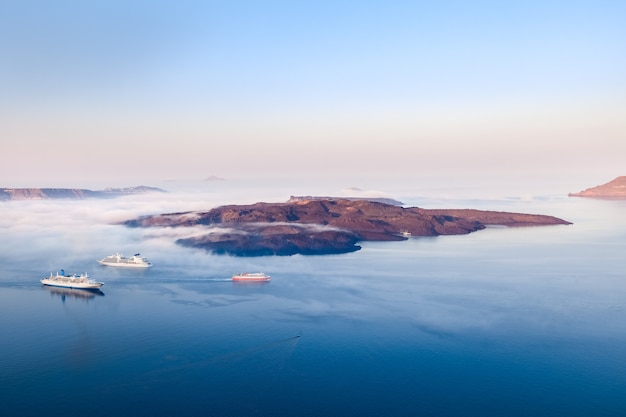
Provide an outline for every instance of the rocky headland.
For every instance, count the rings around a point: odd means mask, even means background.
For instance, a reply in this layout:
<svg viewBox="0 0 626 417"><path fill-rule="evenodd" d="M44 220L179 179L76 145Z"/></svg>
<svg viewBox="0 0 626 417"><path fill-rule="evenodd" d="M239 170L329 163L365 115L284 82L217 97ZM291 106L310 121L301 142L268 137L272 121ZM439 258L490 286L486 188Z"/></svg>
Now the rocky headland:
<svg viewBox="0 0 626 417"><path fill-rule="evenodd" d="M626 176L620 176L605 184L586 189L576 193L569 193L568 196L573 197L585 197L607 199L626 199Z"/></svg>
<svg viewBox="0 0 626 417"><path fill-rule="evenodd" d="M400 241L412 236L430 236L466 234L480 230L490 225L510 226L510 227L572 224L567 221L547 215L514 213L463 209L424 209L416 207L407 208L373 201L324 198L326 199L293 199L285 203L257 203L249 205L230 205L218 207L205 212L185 212L145 216L123 222L128 227L177 227L208 226L206 233L176 240L178 244L207 250L216 253L243 256L310 254L332 254L353 252L360 249L359 241Z"/></svg>
<svg viewBox="0 0 626 417"><path fill-rule="evenodd" d="M118 188L108 188L96 191L85 189L57 188L0 188L0 201L23 200L71 199L106 198L113 198L127 195L142 194L156 192L160 192L165 193L166 191L158 188L145 186L136 186L138 187Z"/></svg>

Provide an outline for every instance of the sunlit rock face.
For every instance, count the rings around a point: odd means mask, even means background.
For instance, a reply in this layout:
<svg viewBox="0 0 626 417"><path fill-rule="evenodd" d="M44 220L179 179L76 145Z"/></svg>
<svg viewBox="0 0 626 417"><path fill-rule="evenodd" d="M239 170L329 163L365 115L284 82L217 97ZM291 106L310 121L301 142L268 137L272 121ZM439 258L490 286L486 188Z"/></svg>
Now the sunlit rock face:
<svg viewBox="0 0 626 417"><path fill-rule="evenodd" d="M258 203L250 205L227 205L204 212L188 212L146 216L124 222L129 227L181 227L204 226L211 231L176 240L181 245L201 248L218 253L223 253L241 256L344 253L359 250L358 241L392 241L405 240L410 236L429 236L465 234L480 230L489 225L516 226L527 226L571 224L555 217L542 215L459 209L441 210L428 210L415 207L407 208L376 202L360 200L328 199L299 200L282 203Z"/></svg>
<svg viewBox="0 0 626 417"><path fill-rule="evenodd" d="M617 199L626 199L626 176L620 176L605 184L596 186L576 193L570 193L569 196L598 198Z"/></svg>

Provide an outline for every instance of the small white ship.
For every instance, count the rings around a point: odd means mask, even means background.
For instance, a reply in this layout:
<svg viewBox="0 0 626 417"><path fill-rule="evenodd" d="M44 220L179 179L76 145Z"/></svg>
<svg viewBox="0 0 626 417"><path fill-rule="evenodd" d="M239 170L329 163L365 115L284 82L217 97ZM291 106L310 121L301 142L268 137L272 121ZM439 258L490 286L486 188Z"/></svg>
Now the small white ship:
<svg viewBox="0 0 626 417"><path fill-rule="evenodd" d="M245 282L262 282L270 280L270 276L262 272L250 273L245 272L237 274L232 276L232 281Z"/></svg>
<svg viewBox="0 0 626 417"><path fill-rule="evenodd" d="M63 269L61 272L57 272L56 275L50 274L50 276L40 280L41 283L45 285L59 287L81 289L98 289L104 285L104 283L93 280L85 273L80 275L74 274L66 275Z"/></svg>
<svg viewBox="0 0 626 417"><path fill-rule="evenodd" d="M145 258L140 256L140 254L138 253L131 257L125 257L117 252L116 254L108 256L102 259L97 261L99 264L107 266L122 267L144 268L153 267L152 263Z"/></svg>

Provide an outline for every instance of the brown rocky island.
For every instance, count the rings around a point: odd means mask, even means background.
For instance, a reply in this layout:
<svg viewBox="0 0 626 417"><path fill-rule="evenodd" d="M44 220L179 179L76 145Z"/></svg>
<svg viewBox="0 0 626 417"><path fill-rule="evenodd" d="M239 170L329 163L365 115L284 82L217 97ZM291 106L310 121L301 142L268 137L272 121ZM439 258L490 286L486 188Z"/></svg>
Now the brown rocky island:
<svg viewBox="0 0 626 417"><path fill-rule="evenodd" d="M373 201L324 198L320 199L293 199L285 203L257 203L249 205L230 205L218 207L205 212L186 212L146 216L124 222L128 227L179 227L206 226L212 228L204 234L177 240L178 244L207 250L215 253L242 256L310 254L333 254L353 252L360 249L359 241L396 241L405 240L410 236L430 236L466 234L483 229L489 225L512 226L566 225L571 223L553 216L463 209L424 209L416 207L407 208Z"/></svg>

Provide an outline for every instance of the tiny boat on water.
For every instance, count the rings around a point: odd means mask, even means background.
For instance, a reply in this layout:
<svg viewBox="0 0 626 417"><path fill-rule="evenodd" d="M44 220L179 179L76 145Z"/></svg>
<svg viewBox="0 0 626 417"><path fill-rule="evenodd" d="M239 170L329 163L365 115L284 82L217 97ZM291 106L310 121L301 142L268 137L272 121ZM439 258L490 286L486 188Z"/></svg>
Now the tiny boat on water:
<svg viewBox="0 0 626 417"><path fill-rule="evenodd" d="M154 266L147 259L143 257L138 253L130 257L126 257L118 253L117 253L96 261L100 264L106 266L123 267L148 268Z"/></svg>
<svg viewBox="0 0 626 417"><path fill-rule="evenodd" d="M51 286L68 288L83 289L98 289L104 285L104 283L93 280L85 273L80 275L74 274L65 274L64 270L61 270L61 273L57 272L56 275L50 274L50 276L39 280L42 284Z"/></svg>
<svg viewBox="0 0 626 417"><path fill-rule="evenodd" d="M261 282L270 280L270 276L262 272L250 273L245 272L237 274L232 276L232 281L247 282Z"/></svg>

